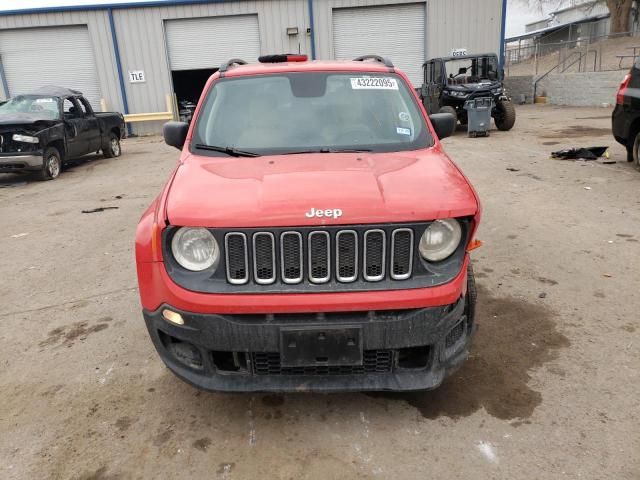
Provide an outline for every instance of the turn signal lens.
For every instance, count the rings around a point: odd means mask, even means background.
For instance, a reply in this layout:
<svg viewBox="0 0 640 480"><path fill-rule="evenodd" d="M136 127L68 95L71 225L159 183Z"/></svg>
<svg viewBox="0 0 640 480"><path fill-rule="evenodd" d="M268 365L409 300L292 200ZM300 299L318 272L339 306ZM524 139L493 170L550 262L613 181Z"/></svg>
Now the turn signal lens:
<svg viewBox="0 0 640 480"><path fill-rule="evenodd" d="M169 322L178 325L184 325L184 320L181 314L168 309L163 309L162 314L163 318Z"/></svg>

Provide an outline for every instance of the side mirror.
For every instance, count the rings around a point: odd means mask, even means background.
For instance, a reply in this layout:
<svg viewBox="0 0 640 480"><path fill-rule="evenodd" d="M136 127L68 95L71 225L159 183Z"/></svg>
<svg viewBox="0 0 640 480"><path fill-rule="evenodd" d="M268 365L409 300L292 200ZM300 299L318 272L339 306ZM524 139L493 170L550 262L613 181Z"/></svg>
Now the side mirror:
<svg viewBox="0 0 640 480"><path fill-rule="evenodd" d="M437 135L439 139L443 139L447 137L452 136L455 131L457 121L454 115L450 113L437 113L429 116L429 118Z"/></svg>
<svg viewBox="0 0 640 480"><path fill-rule="evenodd" d="M163 135L165 143L176 148L180 150L182 149L186 140L187 135L189 127L188 123L182 122L171 121L164 124L163 129Z"/></svg>

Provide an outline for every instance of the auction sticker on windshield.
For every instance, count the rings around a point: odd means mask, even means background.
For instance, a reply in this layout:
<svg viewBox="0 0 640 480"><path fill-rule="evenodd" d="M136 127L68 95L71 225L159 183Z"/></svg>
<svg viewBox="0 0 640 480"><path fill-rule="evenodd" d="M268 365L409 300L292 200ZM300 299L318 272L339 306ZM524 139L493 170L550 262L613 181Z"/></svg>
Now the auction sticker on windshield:
<svg viewBox="0 0 640 480"><path fill-rule="evenodd" d="M384 77L362 77L358 78L350 78L352 89L377 89L394 90L398 90L398 85L396 79Z"/></svg>

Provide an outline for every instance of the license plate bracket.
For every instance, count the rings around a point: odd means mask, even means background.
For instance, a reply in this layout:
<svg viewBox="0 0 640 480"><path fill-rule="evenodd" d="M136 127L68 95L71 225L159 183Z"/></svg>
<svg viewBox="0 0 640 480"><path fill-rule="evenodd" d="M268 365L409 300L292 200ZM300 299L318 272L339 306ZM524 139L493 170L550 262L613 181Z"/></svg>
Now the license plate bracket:
<svg viewBox="0 0 640 480"><path fill-rule="evenodd" d="M355 366L363 364L362 332L360 327L345 327L337 328L315 327L305 328L284 328L280 330L281 358L281 366L286 367L300 367L325 365L330 366Z"/></svg>

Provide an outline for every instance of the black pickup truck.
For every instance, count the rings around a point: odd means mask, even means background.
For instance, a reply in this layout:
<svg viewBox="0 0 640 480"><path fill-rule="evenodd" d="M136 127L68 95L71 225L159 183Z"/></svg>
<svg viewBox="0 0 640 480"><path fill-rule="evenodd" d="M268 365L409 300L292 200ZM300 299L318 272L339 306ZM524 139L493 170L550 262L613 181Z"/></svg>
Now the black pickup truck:
<svg viewBox="0 0 640 480"><path fill-rule="evenodd" d="M42 180L57 179L64 163L90 153L102 151L105 157L118 157L121 153L120 141L126 134L123 114L110 112L96 113L81 92L64 88L47 86L30 93L13 97L0 105L0 173L13 172L36 171Z"/></svg>

